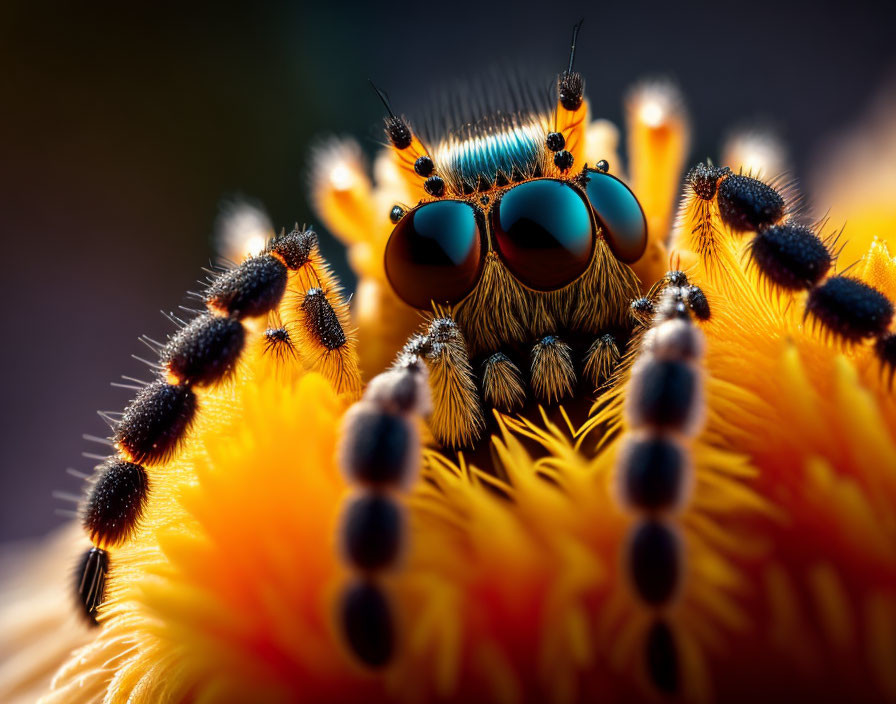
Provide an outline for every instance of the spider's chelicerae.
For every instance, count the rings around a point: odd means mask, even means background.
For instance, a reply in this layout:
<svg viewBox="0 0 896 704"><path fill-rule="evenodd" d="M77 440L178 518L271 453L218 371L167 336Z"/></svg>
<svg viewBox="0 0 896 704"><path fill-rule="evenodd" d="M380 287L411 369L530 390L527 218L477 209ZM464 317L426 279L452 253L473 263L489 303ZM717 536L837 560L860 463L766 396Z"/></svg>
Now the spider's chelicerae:
<svg viewBox="0 0 896 704"><path fill-rule="evenodd" d="M517 84L483 88L480 99L445 105L437 120L417 131L384 100L389 146L375 166L385 189L374 195L350 144L331 142L317 154L313 196L327 225L350 242L352 263L362 276L351 310L318 252L315 233L300 228L273 238L263 251L214 276L201 297L206 308L158 348L157 379L137 387L136 397L113 424L112 454L102 465L83 505L83 522L93 546L83 559L78 581L79 600L91 621L103 615L103 599L115 577L115 552L137 532L156 476L170 463L203 413L203 393L220 387L248 354L275 356L278 366L317 370L342 394L356 401L345 415L340 461L345 474L359 488L345 507L339 537L345 564L358 577L339 592L338 623L349 653L372 669L393 663L398 649L394 604L380 576L395 567L408 534L400 505L421 461L421 445L475 459L494 477L494 492L503 492L492 437L511 417L563 419L581 447L623 434L615 457L617 496L634 518L623 561L634 599L651 614L641 648L645 676L654 689L671 694L682 689L682 653L666 609L680 591L687 565L676 517L688 502L694 480L691 447L705 420L704 325L712 325L714 304L688 269L699 259L703 271L723 277L738 264L727 244L729 236L751 232L745 249L761 283L782 293L803 293L805 314L817 327L849 344L871 342L882 369L891 374L896 364L896 339L889 331L894 306L882 293L855 277L835 274L831 243L794 213L790 198L774 185L708 162L689 170L676 233L681 254L670 267L671 212L686 146L681 108L668 86L646 86L636 95L641 114L634 122L632 174L617 168L615 135L604 123L590 121L582 76L574 70L575 33L568 66L558 77L551 98ZM604 411L614 403L624 405L624 423L613 421ZM356 232L371 221L379 228L360 239Z"/></svg>

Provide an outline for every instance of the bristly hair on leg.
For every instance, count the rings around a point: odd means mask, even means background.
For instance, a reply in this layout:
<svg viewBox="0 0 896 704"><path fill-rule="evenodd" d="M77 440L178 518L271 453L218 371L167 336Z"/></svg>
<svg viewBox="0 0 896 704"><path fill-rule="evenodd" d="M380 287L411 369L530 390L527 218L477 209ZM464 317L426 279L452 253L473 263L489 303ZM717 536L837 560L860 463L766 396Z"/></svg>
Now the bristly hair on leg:
<svg viewBox="0 0 896 704"><path fill-rule="evenodd" d="M526 399L526 394L519 368L503 353L498 352L492 355L483 363L482 372L482 380L483 398L487 404L503 412L507 413L522 409Z"/></svg>
<svg viewBox="0 0 896 704"><path fill-rule="evenodd" d="M264 337L265 353L271 355L279 362L298 359L295 347L288 329L281 324L266 328L264 332Z"/></svg>
<svg viewBox="0 0 896 704"><path fill-rule="evenodd" d="M595 340L586 353L584 371L586 376L597 390L611 378L621 359L621 354L615 338L609 334L604 334Z"/></svg>
<svg viewBox="0 0 896 704"><path fill-rule="evenodd" d="M484 418L464 339L456 323L450 318L436 318L430 325L427 336L430 341L430 348L425 358L429 371L430 385L433 401L433 411L430 417L430 427L437 441L449 447L460 448L472 446L479 438L484 426Z"/></svg>
<svg viewBox="0 0 896 704"><path fill-rule="evenodd" d="M685 180L685 193L678 214L676 229L680 229L690 249L697 253L707 264L708 271L716 265L723 253L722 240L722 233L719 228L719 220L715 198L719 181L730 172L726 167L715 167L709 162L696 165L688 173Z"/></svg>
<svg viewBox="0 0 896 704"><path fill-rule="evenodd" d="M553 335L548 335L538 342L533 348L531 354L531 384L533 392L538 399L549 404L556 402L572 394L575 384L575 370L572 360L571 349L569 345Z"/></svg>
<svg viewBox="0 0 896 704"><path fill-rule="evenodd" d="M320 253L315 239L307 243L298 254L303 259L291 278L286 299L279 312L304 364L331 379L339 393L346 393L353 398L361 394L361 379L356 356L356 334L351 322L348 304L335 277Z"/></svg>

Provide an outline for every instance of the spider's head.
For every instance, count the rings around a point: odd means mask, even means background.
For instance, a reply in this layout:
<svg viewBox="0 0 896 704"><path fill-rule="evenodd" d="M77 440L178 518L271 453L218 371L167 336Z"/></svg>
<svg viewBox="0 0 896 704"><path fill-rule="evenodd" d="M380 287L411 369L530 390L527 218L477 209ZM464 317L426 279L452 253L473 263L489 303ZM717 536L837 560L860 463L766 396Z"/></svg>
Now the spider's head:
<svg viewBox="0 0 896 704"><path fill-rule="evenodd" d="M414 308L452 314L474 354L497 351L543 334L590 334L623 322L629 302L619 303L632 286L633 275L626 265L640 259L647 244L646 218L636 197L622 181L609 173L608 163L592 153L589 168L586 149L588 109L582 76L572 69L579 24L574 31L568 67L558 75L551 91L538 90L527 78L497 73L451 96L448 92L419 132L391 109L385 95L378 91L387 109L386 134L415 206L395 205L390 215L395 227L385 247L385 274L398 297ZM581 300L604 300L590 315L579 310Z"/></svg>

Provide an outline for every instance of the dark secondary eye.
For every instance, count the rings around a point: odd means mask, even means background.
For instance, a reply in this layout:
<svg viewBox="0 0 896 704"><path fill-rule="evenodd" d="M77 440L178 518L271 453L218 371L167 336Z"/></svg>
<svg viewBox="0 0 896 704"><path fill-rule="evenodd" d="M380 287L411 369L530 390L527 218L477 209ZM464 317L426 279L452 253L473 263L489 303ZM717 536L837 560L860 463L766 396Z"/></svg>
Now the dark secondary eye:
<svg viewBox="0 0 896 704"><path fill-rule="evenodd" d="M472 206L462 201L439 201L426 204L406 214L395 227L385 249L385 269L388 280L399 297L414 308L429 309L432 303L455 303L468 294L477 281L481 267L482 239L476 213Z"/></svg>
<svg viewBox="0 0 896 704"><path fill-rule="evenodd" d="M587 170L584 175L584 187L597 221L601 226L604 237L617 259L627 263L635 262L643 255L647 242L647 225L645 216L639 202L632 192L622 181L611 175L597 171Z"/></svg>
<svg viewBox="0 0 896 704"><path fill-rule="evenodd" d="M525 285L538 290L555 290L572 282L588 268L594 248L593 227L588 207L579 192L564 182L551 179L539 179L515 186L505 193L493 215L494 235L497 248L508 269Z"/></svg>

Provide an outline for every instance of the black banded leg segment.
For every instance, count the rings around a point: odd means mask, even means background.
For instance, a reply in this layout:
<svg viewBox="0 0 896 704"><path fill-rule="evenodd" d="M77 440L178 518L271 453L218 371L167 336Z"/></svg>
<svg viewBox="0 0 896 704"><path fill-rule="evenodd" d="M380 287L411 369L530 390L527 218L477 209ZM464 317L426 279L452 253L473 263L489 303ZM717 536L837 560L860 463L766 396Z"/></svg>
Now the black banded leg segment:
<svg viewBox="0 0 896 704"><path fill-rule="evenodd" d="M341 464L351 481L372 487L398 485L409 481L413 476L417 459L414 453L414 444L416 440L416 430L404 414L392 412L378 404L358 402L346 413L343 425L344 440L341 453Z"/></svg>
<svg viewBox="0 0 896 704"><path fill-rule="evenodd" d="M359 661L370 668L380 668L385 666L391 661L396 647L392 609L387 598L380 585L368 579L360 579L347 587L342 594L338 612L339 621L342 626L344 636L350 650Z"/></svg>
<svg viewBox="0 0 896 704"><path fill-rule="evenodd" d="M105 548L120 545L128 540L142 517L149 490L149 481L145 468L138 464L120 460L115 457L110 457L98 469L98 475L90 489L82 508L82 525L94 545Z"/></svg>
<svg viewBox="0 0 896 704"><path fill-rule="evenodd" d="M637 374L633 374L628 404L630 417L638 423L640 427L649 427L659 432L679 432L690 435L700 409L698 401L698 374L688 361L672 359L657 359L648 364L642 364Z"/></svg>
<svg viewBox="0 0 896 704"><path fill-rule="evenodd" d="M319 288L313 288L308 290L302 302L306 331L315 341L319 345L329 351L336 350L346 344L346 335L336 313L323 290Z"/></svg>
<svg viewBox="0 0 896 704"><path fill-rule="evenodd" d="M195 386L207 386L217 383L232 373L243 350L245 339L245 330L239 319L204 313L194 318L189 324L173 336L162 351L161 362L173 382Z"/></svg>
<svg viewBox="0 0 896 704"><path fill-rule="evenodd" d="M645 646L645 659L646 671L649 679L660 692L669 695L675 694L679 688L679 660L678 651L673 632L668 623L661 619L656 619L648 631Z"/></svg>
<svg viewBox="0 0 896 704"><path fill-rule="evenodd" d="M682 550L678 537L671 526L663 522L651 518L640 522L635 527L630 538L627 567L636 593L643 602L653 607L663 606L670 602L678 588L681 576Z"/></svg>
<svg viewBox="0 0 896 704"><path fill-rule="evenodd" d="M630 435L624 440L620 453L620 494L625 503L635 510L649 514L670 512L682 502L687 475L689 471L687 453L672 436L646 434Z"/></svg>
<svg viewBox="0 0 896 704"><path fill-rule="evenodd" d="M174 454L192 424L197 408L197 400L195 394L187 384L170 384L162 380L158 380L143 388L126 409L113 438L114 444L122 458L127 461L150 465L164 463Z"/></svg>
<svg viewBox="0 0 896 704"><path fill-rule="evenodd" d="M759 231L749 245L750 264L756 267L763 278L769 283L787 291L796 291L807 290L818 284L827 274L833 264L833 255L822 239L807 226L792 222L786 222L780 225L774 225Z"/></svg>
<svg viewBox="0 0 896 704"><path fill-rule="evenodd" d="M780 220L785 215L785 200L775 188L757 179L745 175L733 174L728 171L717 188L717 202L721 219L728 227L737 232L751 231L770 226Z"/></svg>
<svg viewBox="0 0 896 704"><path fill-rule="evenodd" d="M312 287L307 290L298 307L296 323L301 341L300 350L312 368L320 372L329 379L339 393L348 392L353 393L360 388L360 374L352 354L348 310L337 288ZM329 273L319 277L326 281Z"/></svg>
<svg viewBox="0 0 896 704"><path fill-rule="evenodd" d="M395 565L399 555L405 530L403 513L398 505L387 493L380 491L366 491L351 500L346 508L342 523L343 553L347 562L359 570L370 572L388 569Z"/></svg>
<svg viewBox="0 0 896 704"><path fill-rule="evenodd" d="M76 595L86 617L92 624L96 624L96 617L98 609L104 599L106 586L106 578L109 567L109 561L107 551L92 546L83 557L76 576Z"/></svg>
<svg viewBox="0 0 896 704"><path fill-rule="evenodd" d="M339 539L344 560L358 575L339 595L337 617L345 643L353 657L369 668L385 667L392 659L397 645L392 607L378 577L398 564L406 536L406 528L403 511L398 502L398 494L409 487L416 475L421 455L421 447L417 426L419 417L428 412L430 405L426 366L420 357L431 348L431 341L417 336L405 346L392 369L373 378L362 398L349 409L343 422L340 461L342 469L359 490L348 502L342 517Z"/></svg>
<svg viewBox="0 0 896 704"><path fill-rule="evenodd" d="M827 332L838 336L850 343L857 343L870 338L885 338L894 315L894 307L887 297L872 287L857 279L844 276L833 276L810 291L804 314Z"/></svg>
<svg viewBox="0 0 896 704"><path fill-rule="evenodd" d="M228 270L212 281L205 293L204 301L208 309L220 315L241 320L245 318L263 315L273 310L279 305L287 286L289 268L283 258L269 252L247 260L236 268Z"/></svg>

